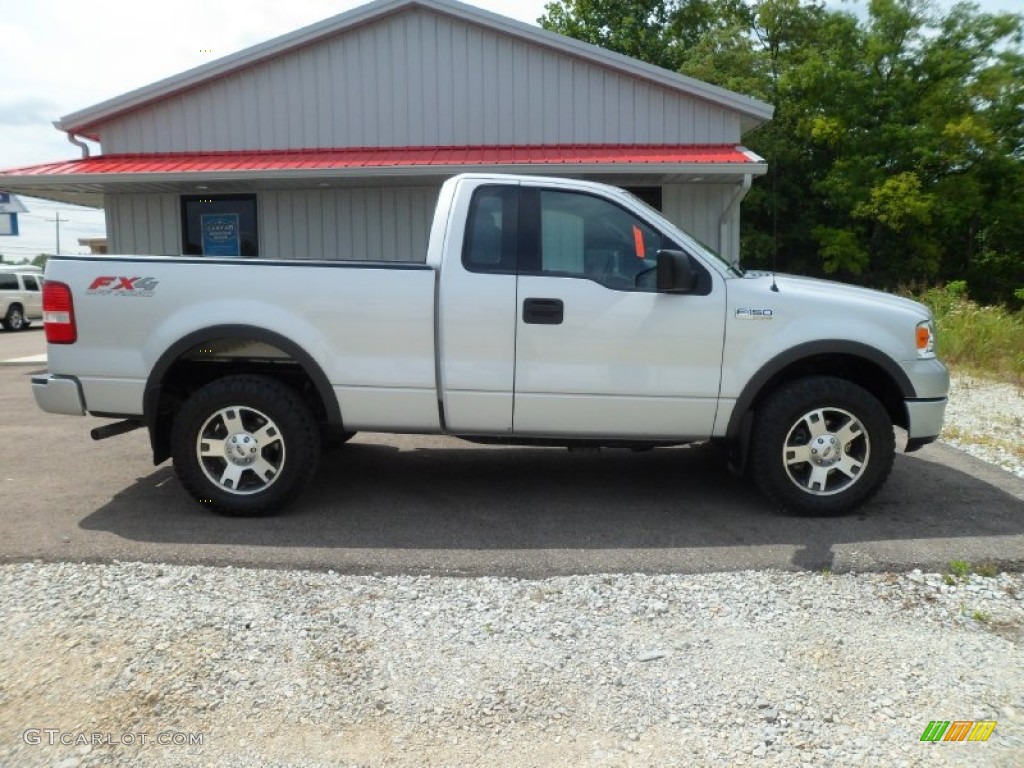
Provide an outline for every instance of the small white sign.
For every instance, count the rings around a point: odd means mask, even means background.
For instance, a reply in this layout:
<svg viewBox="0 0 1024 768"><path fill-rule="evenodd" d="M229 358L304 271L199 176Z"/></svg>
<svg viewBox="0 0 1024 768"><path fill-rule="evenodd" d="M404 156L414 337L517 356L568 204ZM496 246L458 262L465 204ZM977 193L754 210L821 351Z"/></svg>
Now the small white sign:
<svg viewBox="0 0 1024 768"><path fill-rule="evenodd" d="M27 208L20 200L17 196L8 193L0 192L0 214L7 214L22 213L29 212Z"/></svg>

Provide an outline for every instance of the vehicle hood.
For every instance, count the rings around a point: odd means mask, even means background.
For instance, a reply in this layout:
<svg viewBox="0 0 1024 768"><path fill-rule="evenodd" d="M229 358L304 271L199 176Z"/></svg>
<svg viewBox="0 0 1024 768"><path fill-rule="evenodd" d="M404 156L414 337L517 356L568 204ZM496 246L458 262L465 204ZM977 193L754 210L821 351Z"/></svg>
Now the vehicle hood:
<svg viewBox="0 0 1024 768"><path fill-rule="evenodd" d="M778 289L778 295L781 301L786 303L798 297L813 299L815 303L822 301L836 301L846 304L862 304L872 309L887 307L901 313L909 313L919 316L921 320L931 318L932 314L928 307L916 301L880 291L828 280L795 275L774 273L774 282ZM741 279L753 287L757 283L763 284L765 290L771 291L773 280L773 273L747 271Z"/></svg>

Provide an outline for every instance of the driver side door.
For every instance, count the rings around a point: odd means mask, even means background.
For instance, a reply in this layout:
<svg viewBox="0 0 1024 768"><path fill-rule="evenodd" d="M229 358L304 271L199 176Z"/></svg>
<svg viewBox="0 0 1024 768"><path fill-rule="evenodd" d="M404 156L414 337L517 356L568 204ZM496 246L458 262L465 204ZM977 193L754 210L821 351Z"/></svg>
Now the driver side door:
<svg viewBox="0 0 1024 768"><path fill-rule="evenodd" d="M515 435L543 437L608 437L626 439L699 439L711 436L720 383L725 313L725 286L721 276L699 264L699 284L693 293L684 295L656 292L658 250L679 248L636 213L615 202L584 191L521 185L513 425Z"/></svg>

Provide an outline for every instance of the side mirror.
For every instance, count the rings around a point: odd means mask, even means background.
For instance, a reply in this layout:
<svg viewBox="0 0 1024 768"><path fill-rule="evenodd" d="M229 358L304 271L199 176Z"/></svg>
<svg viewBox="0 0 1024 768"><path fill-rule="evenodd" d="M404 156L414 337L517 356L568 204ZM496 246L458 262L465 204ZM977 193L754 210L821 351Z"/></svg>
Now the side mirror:
<svg viewBox="0 0 1024 768"><path fill-rule="evenodd" d="M657 291L664 293L680 293L684 294L693 292L697 286L698 274L693 265L690 256L682 251L670 250L659 250L657 254Z"/></svg>

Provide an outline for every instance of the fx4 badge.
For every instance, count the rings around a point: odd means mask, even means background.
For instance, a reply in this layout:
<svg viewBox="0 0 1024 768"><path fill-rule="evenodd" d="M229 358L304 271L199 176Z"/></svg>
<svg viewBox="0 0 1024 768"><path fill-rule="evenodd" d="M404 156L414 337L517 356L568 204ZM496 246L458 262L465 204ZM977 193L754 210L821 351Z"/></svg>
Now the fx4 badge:
<svg viewBox="0 0 1024 768"><path fill-rule="evenodd" d="M736 308L735 313L736 319L747 320L773 320L773 309Z"/></svg>
<svg viewBox="0 0 1024 768"><path fill-rule="evenodd" d="M155 290L159 283L157 279L149 277L131 277L99 276L94 279L86 292L89 295L117 295L135 297L150 297L154 295Z"/></svg>

